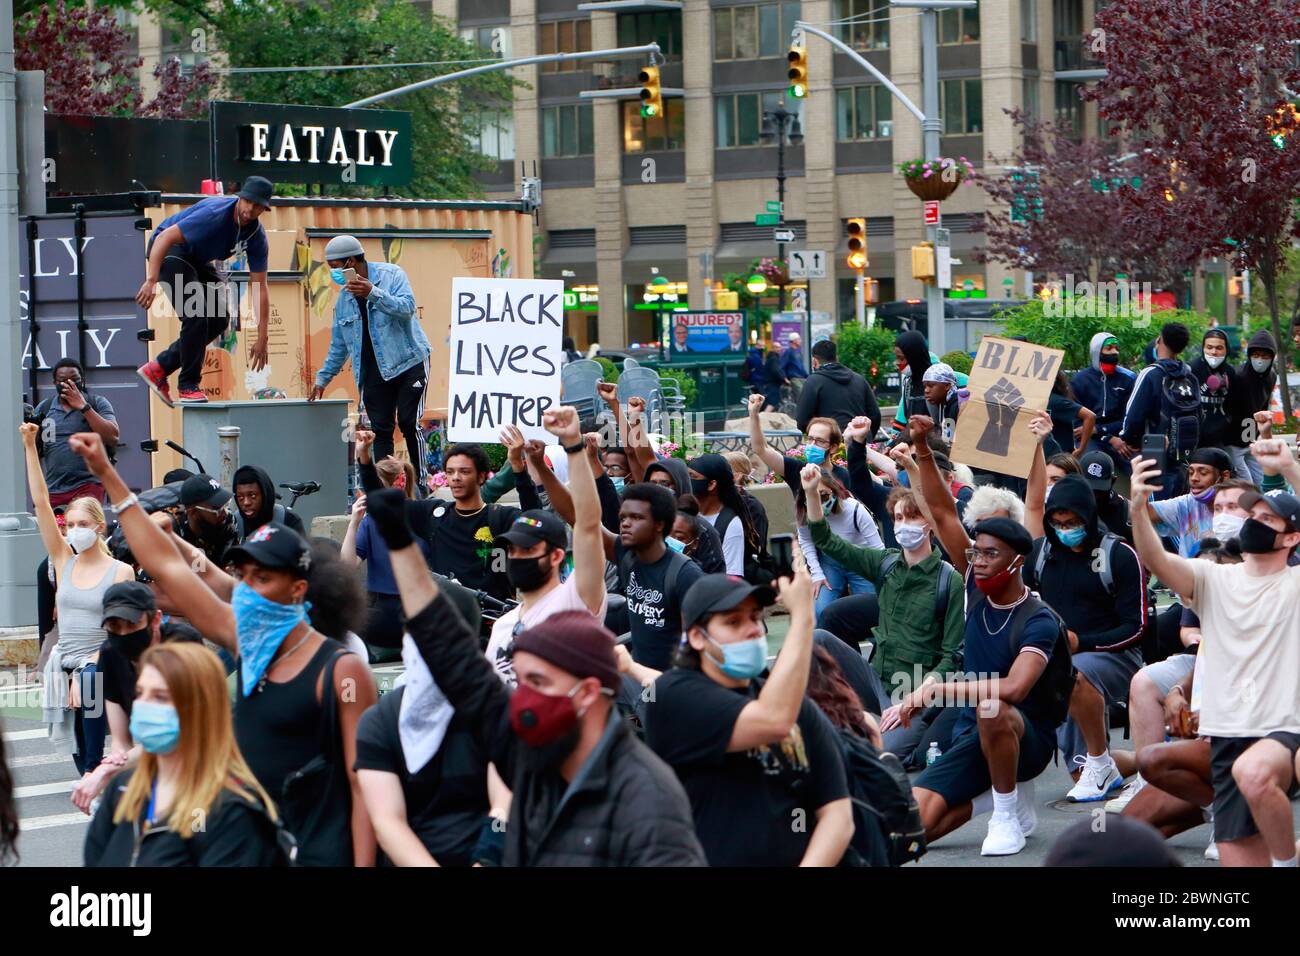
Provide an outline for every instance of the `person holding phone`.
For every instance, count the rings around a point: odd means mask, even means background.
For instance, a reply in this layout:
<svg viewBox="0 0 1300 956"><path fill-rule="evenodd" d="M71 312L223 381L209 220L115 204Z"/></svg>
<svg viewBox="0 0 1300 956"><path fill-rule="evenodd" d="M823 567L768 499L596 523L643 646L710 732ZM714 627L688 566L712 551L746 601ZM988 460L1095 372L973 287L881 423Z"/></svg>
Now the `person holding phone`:
<svg viewBox="0 0 1300 956"><path fill-rule="evenodd" d="M419 431L427 382L430 344L419 322L415 298L405 272L394 263L368 262L361 242L351 235L338 235L326 244L325 257L333 281L344 288L336 300L330 347L323 368L318 372L308 401L316 401L349 358L361 401L375 436L373 456L377 462L393 454L393 434L395 422L403 434L421 493L425 493L425 457Z"/></svg>
<svg viewBox="0 0 1300 956"><path fill-rule="evenodd" d="M106 397L87 393L81 364L73 357L64 357L54 364L53 379L56 394L40 402L32 412L39 429L42 471L45 477L51 507L60 508L79 497L92 497L101 503L105 501L103 485L90 473L81 457L71 452L67 440L79 432L96 432L111 450L117 443L120 435L113 407Z"/></svg>

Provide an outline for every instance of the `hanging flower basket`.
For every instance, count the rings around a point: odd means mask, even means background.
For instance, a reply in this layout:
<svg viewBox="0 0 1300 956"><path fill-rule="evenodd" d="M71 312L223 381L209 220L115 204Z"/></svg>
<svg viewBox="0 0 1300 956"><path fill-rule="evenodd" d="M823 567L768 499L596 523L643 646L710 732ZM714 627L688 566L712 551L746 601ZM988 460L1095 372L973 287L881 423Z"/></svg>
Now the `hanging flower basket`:
<svg viewBox="0 0 1300 956"><path fill-rule="evenodd" d="M903 175L910 190L923 201L941 201L949 197L968 176L974 173L974 166L964 156L956 159L942 157L932 160L913 159L899 164L899 171Z"/></svg>

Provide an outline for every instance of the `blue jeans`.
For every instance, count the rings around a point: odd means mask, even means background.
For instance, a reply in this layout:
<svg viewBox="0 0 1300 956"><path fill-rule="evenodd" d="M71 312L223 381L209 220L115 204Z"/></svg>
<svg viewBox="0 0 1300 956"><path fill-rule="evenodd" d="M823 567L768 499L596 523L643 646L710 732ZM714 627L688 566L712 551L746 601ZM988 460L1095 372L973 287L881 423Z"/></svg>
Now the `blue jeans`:
<svg viewBox="0 0 1300 956"><path fill-rule="evenodd" d="M874 585L858 573L848 571L824 553L818 551L818 558L827 586L819 590L816 598L815 607L816 614L819 621L824 608L837 599L852 594L874 594Z"/></svg>
<svg viewBox="0 0 1300 956"><path fill-rule="evenodd" d="M95 770L102 760L105 742L109 731L102 681L98 674L96 663L89 663L81 671L79 688L81 704L75 711L74 728L78 751L73 758L77 771L82 774Z"/></svg>

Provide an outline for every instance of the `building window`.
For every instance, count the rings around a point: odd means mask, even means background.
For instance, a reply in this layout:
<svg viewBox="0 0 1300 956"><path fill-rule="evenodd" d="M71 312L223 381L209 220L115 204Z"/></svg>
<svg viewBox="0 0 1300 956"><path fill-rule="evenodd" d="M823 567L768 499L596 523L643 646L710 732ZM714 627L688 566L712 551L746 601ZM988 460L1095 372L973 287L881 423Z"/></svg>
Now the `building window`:
<svg viewBox="0 0 1300 956"><path fill-rule="evenodd" d="M890 9L885 0L835 0L833 7L835 21L854 21L841 23L837 28L837 37L859 51L889 48Z"/></svg>
<svg viewBox="0 0 1300 956"><path fill-rule="evenodd" d="M639 101L623 101L623 137L624 153L640 153L654 151L671 151L685 149L684 101L679 98L664 99L664 110L662 115L650 118L641 117Z"/></svg>
<svg viewBox="0 0 1300 956"><path fill-rule="evenodd" d="M488 56L499 59L507 59L511 58L510 28L508 24L464 28L460 31L461 39L476 45Z"/></svg>
<svg viewBox="0 0 1300 956"><path fill-rule="evenodd" d="M1055 122L1068 124L1076 137L1080 137L1082 133L1083 115L1083 105L1079 97L1079 89L1082 84L1072 81L1056 81L1055 86Z"/></svg>
<svg viewBox="0 0 1300 956"><path fill-rule="evenodd" d="M471 148L482 155L499 161L515 159L513 113L509 110L497 110L483 109L471 114L470 128L476 130L467 136Z"/></svg>
<svg viewBox="0 0 1300 956"><path fill-rule="evenodd" d="M1022 42L1035 44L1038 40L1038 29L1037 0L1020 0L1020 34Z"/></svg>
<svg viewBox="0 0 1300 956"><path fill-rule="evenodd" d="M981 81L977 79L969 80L946 80L941 83L941 112L943 119L943 133L947 135L978 134L982 132L982 98Z"/></svg>
<svg viewBox="0 0 1300 956"><path fill-rule="evenodd" d="M978 7L971 9L958 9L940 10L939 15L939 44L958 44L980 42L980 31L979 12Z"/></svg>
<svg viewBox="0 0 1300 956"><path fill-rule="evenodd" d="M721 94L715 100L715 143L717 148L749 147L763 145L761 138L763 112L777 110L783 104L787 111L796 114L801 128L803 112L803 100L791 98L785 91L771 91L760 93ZM793 126L787 128L786 144L790 146L789 133Z"/></svg>
<svg viewBox="0 0 1300 956"><path fill-rule="evenodd" d="M591 104L576 104L542 109L542 157L555 158L592 155L594 151L593 128L593 112Z"/></svg>
<svg viewBox="0 0 1300 956"><path fill-rule="evenodd" d="M648 12L619 15L617 33L619 47L637 46L657 42L664 57L670 60L680 60L683 47L681 17L680 12Z"/></svg>
<svg viewBox="0 0 1300 956"><path fill-rule="evenodd" d="M884 140L892 136L892 96L884 86L876 84L836 89L837 141Z"/></svg>
<svg viewBox="0 0 1300 956"><path fill-rule="evenodd" d="M585 52L591 50L591 19L577 19L541 23L538 27L538 55L561 53ZM574 72L584 68L585 61L560 61L540 65L543 73Z"/></svg>
<svg viewBox="0 0 1300 956"><path fill-rule="evenodd" d="M1083 21L1082 0L1053 0L1054 69L1059 71L1079 69L1083 67Z"/></svg>
<svg viewBox="0 0 1300 956"><path fill-rule="evenodd" d="M758 4L714 9L714 54L716 60L732 60L780 57L786 55L791 31L800 14L800 4L796 2Z"/></svg>
<svg viewBox="0 0 1300 956"><path fill-rule="evenodd" d="M1035 77L1024 77L1022 81L1022 108L1028 119L1036 121L1040 117L1039 78Z"/></svg>

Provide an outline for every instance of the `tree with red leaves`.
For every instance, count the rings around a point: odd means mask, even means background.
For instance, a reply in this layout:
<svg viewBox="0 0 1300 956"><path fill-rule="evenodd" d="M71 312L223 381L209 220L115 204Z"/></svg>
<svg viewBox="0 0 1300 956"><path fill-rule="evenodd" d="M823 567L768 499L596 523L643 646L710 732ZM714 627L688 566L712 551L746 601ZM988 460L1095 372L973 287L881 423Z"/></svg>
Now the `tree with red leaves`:
<svg viewBox="0 0 1300 956"><path fill-rule="evenodd" d="M1108 75L1083 93L1120 136L1144 143L1148 165L1170 170L1176 183L1169 206L1201 256L1223 256L1254 272L1263 287L1285 377L1286 341L1280 325L1279 282L1287 249L1298 230L1293 204L1300 191L1300 119L1288 106L1288 100L1300 98L1300 59L1293 44L1300 26L1300 0L1115 0L1097 13L1093 46ZM1287 419L1291 417L1289 391L1281 388Z"/></svg>
<svg viewBox="0 0 1300 956"><path fill-rule="evenodd" d="M46 4L25 14L15 23L16 61L18 70L40 70L45 72L45 103L50 112L77 115L156 116L164 118L184 118L200 114L214 79L206 63L187 76L176 61L158 65L153 74L160 82L159 95L145 105L136 80L142 61L134 52L131 34L122 28L108 9L68 5L62 0L55 5Z"/></svg>

